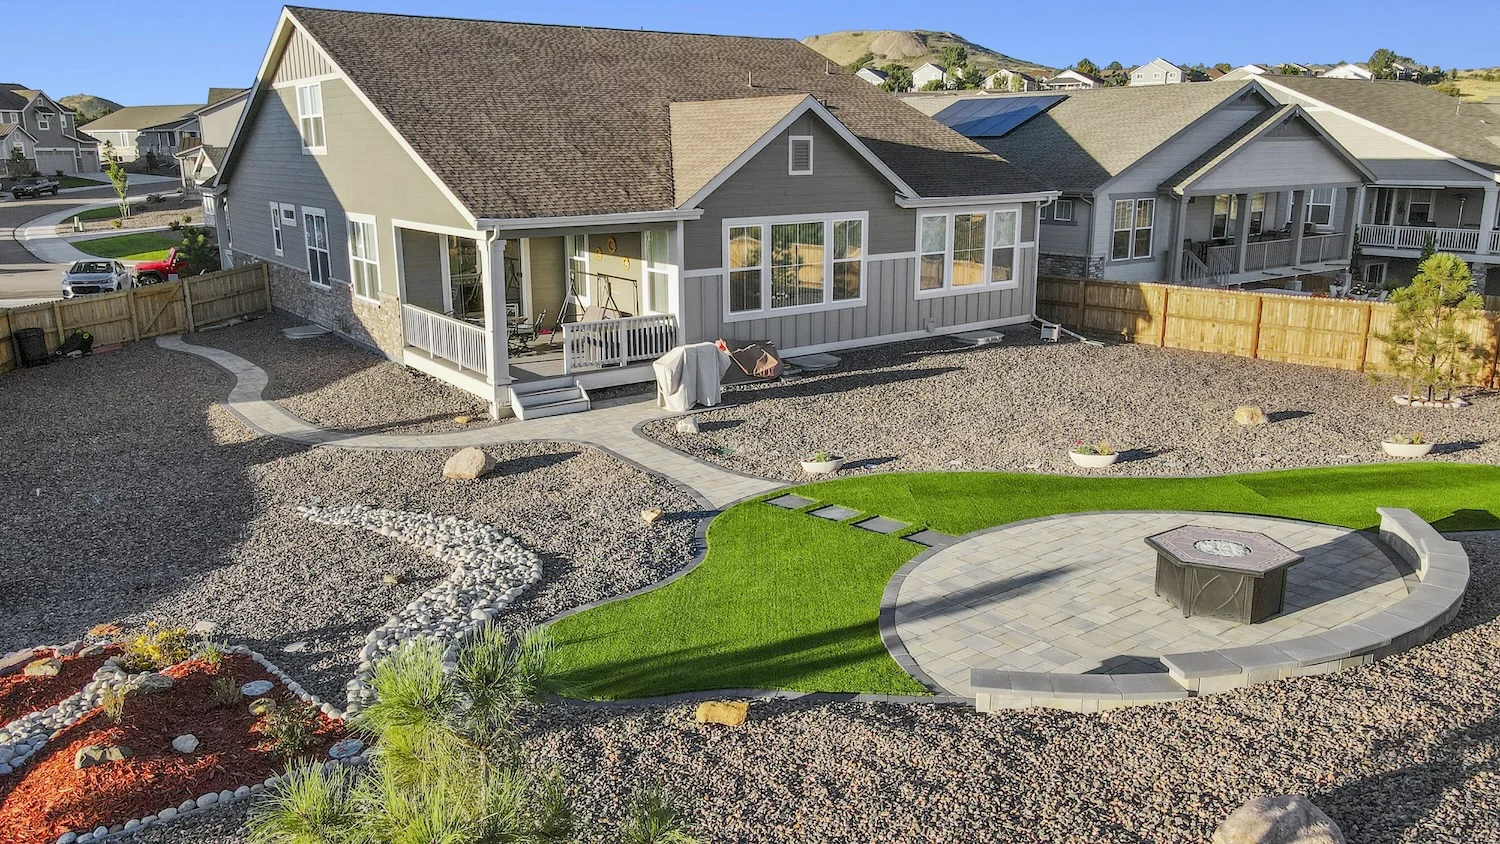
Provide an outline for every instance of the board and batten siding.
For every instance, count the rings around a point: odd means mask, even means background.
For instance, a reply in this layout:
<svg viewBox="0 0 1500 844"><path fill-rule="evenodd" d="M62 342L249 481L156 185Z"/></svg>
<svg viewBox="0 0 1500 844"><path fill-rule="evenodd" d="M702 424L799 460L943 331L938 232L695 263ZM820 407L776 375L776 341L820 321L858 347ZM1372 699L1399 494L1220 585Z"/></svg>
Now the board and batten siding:
<svg viewBox="0 0 1500 844"><path fill-rule="evenodd" d="M911 252L915 247L916 213L895 206L896 188L820 119L811 113L803 115L700 203L702 218L684 223L684 266L687 271L722 268L722 228L724 219L808 214L821 215L842 211L868 211L867 249L874 254ZM807 175L788 174L789 136L813 136L814 173Z"/></svg>
<svg viewBox="0 0 1500 844"><path fill-rule="evenodd" d="M684 313L696 315L685 324L685 342L709 342L719 339L769 341L785 352L873 344L889 338L972 325L1030 321L1035 291L1035 249L1026 249L1018 258L1020 285L1013 289L919 298L915 297L915 258L904 258L868 261L865 266L866 305L730 322L724 320L725 277L721 274L687 277L684 281Z"/></svg>
<svg viewBox="0 0 1500 844"><path fill-rule="evenodd" d="M299 28L294 28L272 79L275 85L302 79L308 79L336 73L336 68L324 53L308 35Z"/></svg>
<svg viewBox="0 0 1500 844"><path fill-rule="evenodd" d="M1362 174L1332 148L1310 127L1297 119L1279 126L1248 144L1192 185L1193 193L1261 192L1281 188L1358 185L1363 179Z"/></svg>

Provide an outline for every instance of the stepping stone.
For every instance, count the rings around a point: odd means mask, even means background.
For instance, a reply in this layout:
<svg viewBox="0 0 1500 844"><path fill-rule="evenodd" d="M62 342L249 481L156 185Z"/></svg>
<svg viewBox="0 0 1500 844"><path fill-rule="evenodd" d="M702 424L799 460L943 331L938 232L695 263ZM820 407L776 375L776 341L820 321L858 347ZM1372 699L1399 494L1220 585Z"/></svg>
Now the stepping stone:
<svg viewBox="0 0 1500 844"><path fill-rule="evenodd" d="M855 527L865 530L887 535L892 534L909 526L905 523L881 516L878 516L855 523Z"/></svg>
<svg viewBox="0 0 1500 844"><path fill-rule="evenodd" d="M287 339L292 340L301 340L323 335L330 333L328 328L321 326L309 324L305 325L286 328L282 332Z"/></svg>
<svg viewBox="0 0 1500 844"><path fill-rule="evenodd" d="M798 495L788 493L766 501L771 505L789 510L799 510L816 502L815 501Z"/></svg>
<svg viewBox="0 0 1500 844"><path fill-rule="evenodd" d="M811 515L830 521L843 521L859 515L859 511L847 508L837 505L828 505L815 510L810 511Z"/></svg>
<svg viewBox="0 0 1500 844"><path fill-rule="evenodd" d="M929 548L937 548L949 546L958 541L955 537L931 530L924 530L904 537L904 539Z"/></svg>
<svg viewBox="0 0 1500 844"><path fill-rule="evenodd" d="M832 370L840 364L841 359L832 355L821 353L817 353L788 359L787 362L806 372L820 372Z"/></svg>

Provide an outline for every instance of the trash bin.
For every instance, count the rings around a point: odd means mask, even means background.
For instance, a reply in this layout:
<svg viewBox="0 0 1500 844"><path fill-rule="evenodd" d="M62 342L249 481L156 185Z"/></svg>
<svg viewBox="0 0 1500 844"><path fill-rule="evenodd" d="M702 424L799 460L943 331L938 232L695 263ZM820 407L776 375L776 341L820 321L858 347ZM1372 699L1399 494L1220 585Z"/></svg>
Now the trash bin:
<svg viewBox="0 0 1500 844"><path fill-rule="evenodd" d="M15 337L20 361L23 366L29 367L41 365L48 363L50 359L47 348L44 329L38 328L23 328L15 331Z"/></svg>

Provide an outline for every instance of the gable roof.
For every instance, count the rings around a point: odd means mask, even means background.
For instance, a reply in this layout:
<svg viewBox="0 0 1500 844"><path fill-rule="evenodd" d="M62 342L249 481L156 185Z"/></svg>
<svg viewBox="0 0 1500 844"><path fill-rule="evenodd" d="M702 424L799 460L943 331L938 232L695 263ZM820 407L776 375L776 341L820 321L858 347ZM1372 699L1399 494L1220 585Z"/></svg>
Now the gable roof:
<svg viewBox="0 0 1500 844"><path fill-rule="evenodd" d="M1002 137L982 140L986 147L1017 162L1055 190L1090 191L1129 168L1205 115L1229 101L1257 92L1264 98L1263 91L1253 82L1238 86L1217 84L1137 86L1063 92L1063 99ZM1014 97L1033 97L1046 95L1018 94Z"/></svg>
<svg viewBox="0 0 1500 844"><path fill-rule="evenodd" d="M29 103L31 99L20 92L26 90L15 85L5 84L0 86L0 111L22 111Z"/></svg>
<svg viewBox="0 0 1500 844"><path fill-rule="evenodd" d="M675 102L670 104L672 161L675 190L675 205L682 205L807 100L807 95L792 94L758 98L751 100L719 100L695 102Z"/></svg>
<svg viewBox="0 0 1500 844"><path fill-rule="evenodd" d="M191 118L198 109L203 108L202 104L186 105L136 106L125 107L78 127L85 132L99 131L142 130L167 124L177 124Z"/></svg>
<svg viewBox="0 0 1500 844"><path fill-rule="evenodd" d="M35 143L37 139L33 135L18 124L0 123L0 139L8 139L12 133L19 132L24 135ZM0 152L8 155L8 149Z"/></svg>
<svg viewBox="0 0 1500 844"><path fill-rule="evenodd" d="M285 14L313 40L471 214L480 219L511 219L670 210L676 207L671 103L734 99L750 107L755 98L813 94L873 154L923 197L1032 193L1043 189L1031 176L971 141L902 105L898 100L795 40L632 31L291 8ZM250 120L264 94L258 90L241 124ZM234 147L226 164L232 181Z"/></svg>
<svg viewBox="0 0 1500 844"><path fill-rule="evenodd" d="M215 105L225 100L234 98L250 89L235 87L210 87L207 94L206 105L211 106Z"/></svg>
<svg viewBox="0 0 1500 844"><path fill-rule="evenodd" d="M1370 170L1332 137L1297 104L1268 108L1261 116L1247 121L1193 161L1186 165L1162 183L1162 187L1180 196L1197 180L1233 157L1237 152L1290 121L1298 120L1313 130L1323 141L1366 179L1372 182L1377 179Z"/></svg>
<svg viewBox="0 0 1500 844"><path fill-rule="evenodd" d="M1052 82L1059 79L1075 79L1081 81L1103 85L1103 79L1083 72L1072 69L1064 69L1045 80L1045 82Z"/></svg>
<svg viewBox="0 0 1500 844"><path fill-rule="evenodd" d="M1306 77L1278 77L1267 82L1273 94L1280 87L1379 125L1426 145L1489 170L1500 172L1500 119L1487 115L1478 117L1471 108L1467 113L1458 100L1413 82Z"/></svg>

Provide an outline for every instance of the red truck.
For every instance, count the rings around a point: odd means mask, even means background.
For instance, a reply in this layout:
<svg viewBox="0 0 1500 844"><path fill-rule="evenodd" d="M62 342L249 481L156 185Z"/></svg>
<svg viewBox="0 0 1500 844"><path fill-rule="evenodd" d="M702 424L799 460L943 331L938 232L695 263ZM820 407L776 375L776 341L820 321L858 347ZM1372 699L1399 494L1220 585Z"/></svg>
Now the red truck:
<svg viewBox="0 0 1500 844"><path fill-rule="evenodd" d="M170 279L174 276L179 275L187 266L187 261L180 256L177 247L172 247L164 259L155 261L144 261L135 265L136 285L147 285L159 283Z"/></svg>

